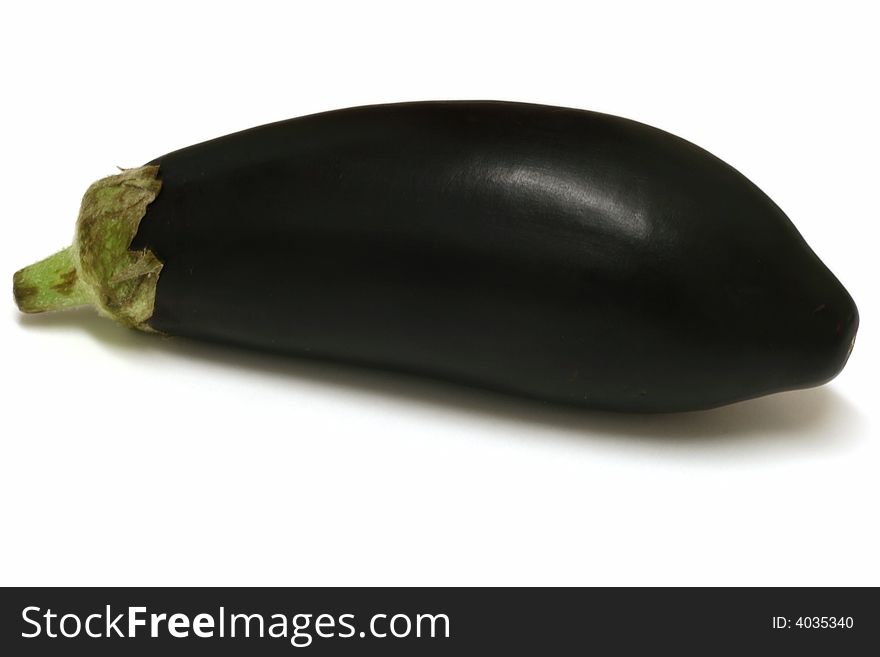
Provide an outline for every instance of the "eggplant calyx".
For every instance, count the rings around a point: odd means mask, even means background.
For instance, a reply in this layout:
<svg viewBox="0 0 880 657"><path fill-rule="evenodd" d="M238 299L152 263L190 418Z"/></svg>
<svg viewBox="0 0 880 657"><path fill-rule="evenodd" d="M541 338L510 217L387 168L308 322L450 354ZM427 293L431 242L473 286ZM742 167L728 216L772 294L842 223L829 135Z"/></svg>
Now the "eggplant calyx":
<svg viewBox="0 0 880 657"><path fill-rule="evenodd" d="M19 309L29 314L93 304L100 313L126 326L152 332L147 322L153 314L157 283L163 264L150 249L130 250L130 246L148 206L157 196L161 187L156 164L138 168L124 169L118 174L101 179L91 185L83 197L74 240L70 247L19 271L14 276L13 292Z"/></svg>

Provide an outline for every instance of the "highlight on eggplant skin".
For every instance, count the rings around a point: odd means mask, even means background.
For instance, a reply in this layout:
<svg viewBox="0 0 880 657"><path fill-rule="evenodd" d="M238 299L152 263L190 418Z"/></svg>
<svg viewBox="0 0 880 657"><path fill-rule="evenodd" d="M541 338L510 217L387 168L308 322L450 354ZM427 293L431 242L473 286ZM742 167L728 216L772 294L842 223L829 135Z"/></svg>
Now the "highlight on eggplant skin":
<svg viewBox="0 0 880 657"><path fill-rule="evenodd" d="M158 157L142 170L158 177L162 189L146 207L128 251L156 257L149 274L133 259L124 270L144 277L149 304L127 324L142 329L296 355L338 360L418 373L562 403L602 409L655 412L704 409L780 391L820 385L842 371L859 327L855 302L775 203L735 169L688 141L635 121L583 110L499 101L427 101L357 107L292 119L233 134ZM17 291L30 278L18 272Z"/></svg>

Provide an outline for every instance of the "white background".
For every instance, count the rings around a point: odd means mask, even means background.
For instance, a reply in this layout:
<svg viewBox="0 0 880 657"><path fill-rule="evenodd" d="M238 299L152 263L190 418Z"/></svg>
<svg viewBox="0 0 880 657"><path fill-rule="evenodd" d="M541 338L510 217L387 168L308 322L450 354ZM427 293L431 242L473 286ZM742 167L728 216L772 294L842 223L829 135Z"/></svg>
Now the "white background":
<svg viewBox="0 0 880 657"><path fill-rule="evenodd" d="M745 173L778 203L857 300L863 324L851 361L839 378L824 388L775 396L710 412L662 417L629 417L570 411L405 377L228 350L127 331L87 310L22 318L7 293L2 322L2 424L0 428L0 584L356 585L880 584L877 302L878 175L877 24L869 3L737 3L724 10L712 3L454 2L191 3L151 2L6 3L0 17L2 228L0 260L4 277L69 243L81 195L91 181L180 147L266 122L345 106L416 99L506 99L593 109L639 120L695 141Z"/></svg>

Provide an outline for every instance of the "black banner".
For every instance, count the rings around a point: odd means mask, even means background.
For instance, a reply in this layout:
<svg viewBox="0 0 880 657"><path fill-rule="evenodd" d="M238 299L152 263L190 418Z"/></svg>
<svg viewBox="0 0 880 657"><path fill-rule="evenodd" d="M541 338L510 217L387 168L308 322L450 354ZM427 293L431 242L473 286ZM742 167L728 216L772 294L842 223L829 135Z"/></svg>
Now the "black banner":
<svg viewBox="0 0 880 657"><path fill-rule="evenodd" d="M880 611L876 589L812 588L673 588L575 588L559 589L537 588L200 588L27 588L2 590L0 655L164 655L349 655L586 654L596 650L631 655L637 650L675 654L716 654L719 649L749 651L743 654L865 654L869 646L878 646Z"/></svg>

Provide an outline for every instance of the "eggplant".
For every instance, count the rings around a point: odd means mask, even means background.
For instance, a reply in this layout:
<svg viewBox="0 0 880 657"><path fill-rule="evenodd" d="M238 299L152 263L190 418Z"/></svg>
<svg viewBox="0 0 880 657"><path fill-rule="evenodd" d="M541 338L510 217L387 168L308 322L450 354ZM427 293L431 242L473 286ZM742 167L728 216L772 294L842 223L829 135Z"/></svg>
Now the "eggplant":
<svg viewBox="0 0 880 657"><path fill-rule="evenodd" d="M777 205L735 169L690 142L641 123L591 111L500 101L429 101L368 106L332 111L261 126L188 147L96 182L85 194L72 247L14 274L14 296L23 312L36 312L86 304L128 326L147 331L422 374L540 399L598 409L657 412L704 409L780 391L822 385L844 368L859 324L855 303Z"/></svg>

